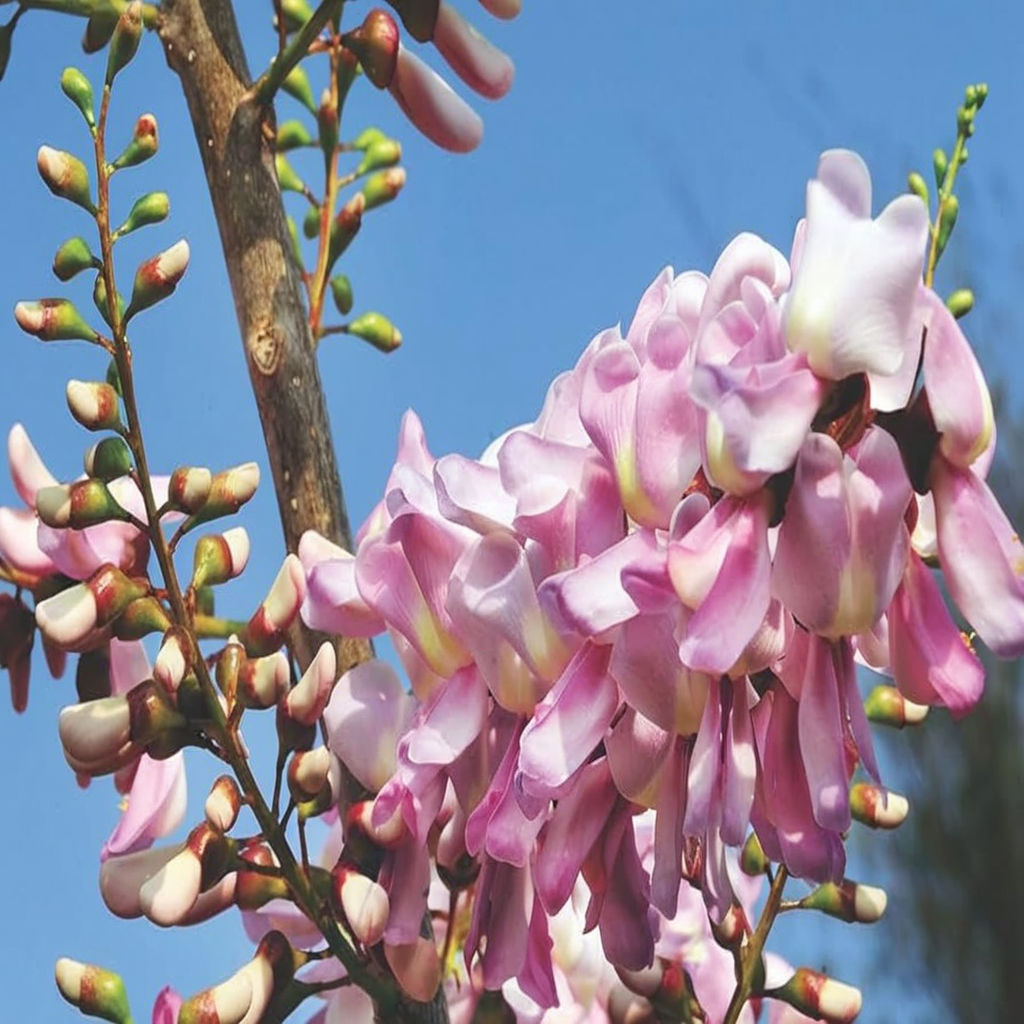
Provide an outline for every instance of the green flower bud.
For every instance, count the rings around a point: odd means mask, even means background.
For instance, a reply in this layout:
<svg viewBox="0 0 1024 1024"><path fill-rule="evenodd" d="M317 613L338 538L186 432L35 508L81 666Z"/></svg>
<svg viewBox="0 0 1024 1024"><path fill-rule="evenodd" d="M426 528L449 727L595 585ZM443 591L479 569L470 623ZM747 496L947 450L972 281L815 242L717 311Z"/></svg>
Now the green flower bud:
<svg viewBox="0 0 1024 1024"><path fill-rule="evenodd" d="M125 1024L132 1019L123 979L115 973L95 965L85 964L65 957L56 962L55 973L56 985L65 1000L80 1010L82 1014L96 1017L119 1024Z"/></svg>
<svg viewBox="0 0 1024 1024"><path fill-rule="evenodd" d="M114 171L137 165L152 157L158 151L158 127L154 115L146 113L139 117L134 128L132 139L111 166Z"/></svg>
<svg viewBox="0 0 1024 1024"><path fill-rule="evenodd" d="M848 1024L854 1020L861 1010L862 996L858 989L828 977L821 973L801 966L784 985L765 993L773 998L785 1001L805 1015L834 1024Z"/></svg>
<svg viewBox="0 0 1024 1024"><path fill-rule="evenodd" d="M961 318L969 313L972 309L975 301L973 291L970 289L965 288L956 290L947 297L946 304L948 309L956 319Z"/></svg>
<svg viewBox="0 0 1024 1024"><path fill-rule="evenodd" d="M756 834L752 832L748 837L742 849L740 856L740 866L744 873L753 877L762 875L768 866L769 861Z"/></svg>
<svg viewBox="0 0 1024 1024"><path fill-rule="evenodd" d="M307 239L312 239L317 237L319 233L321 224L321 210L319 206L311 206L307 211L304 217L302 231Z"/></svg>
<svg viewBox="0 0 1024 1024"><path fill-rule="evenodd" d="M119 396L123 397L123 392L116 360L111 358L108 363L105 381L112 386Z"/></svg>
<svg viewBox="0 0 1024 1024"><path fill-rule="evenodd" d="M94 445L85 453L84 468L88 476L108 482L131 472L133 465L131 453L125 441L119 436L105 438Z"/></svg>
<svg viewBox="0 0 1024 1024"><path fill-rule="evenodd" d="M860 884L844 878L841 883L828 882L819 886L800 901L800 906L809 909L815 909L848 923L874 923L882 917L887 905L887 894L880 888Z"/></svg>
<svg viewBox="0 0 1024 1024"><path fill-rule="evenodd" d="M974 86L975 94L975 105L976 109L980 109L983 105L988 95L988 87L987 83L978 83Z"/></svg>
<svg viewBox="0 0 1024 1024"><path fill-rule="evenodd" d="M936 148L932 154L934 176L937 189L942 189L948 168L948 156L942 148Z"/></svg>
<svg viewBox="0 0 1024 1024"><path fill-rule="evenodd" d="M168 486L168 501L174 509L190 514L199 511L207 501L211 491L213 476L209 469L202 467L183 467L176 468L171 475Z"/></svg>
<svg viewBox="0 0 1024 1024"><path fill-rule="evenodd" d="M69 409L76 420L83 426L90 430L114 429L120 426L120 410L117 392L109 384L96 382L85 382L72 380L67 383L66 396Z"/></svg>
<svg viewBox="0 0 1024 1024"><path fill-rule="evenodd" d="M320 104L316 112L319 132L319 144L326 158L330 159L338 143L338 134L339 122L338 105L326 88L322 94Z"/></svg>
<svg viewBox="0 0 1024 1024"><path fill-rule="evenodd" d="M884 790L870 783L858 782L851 787L850 796L851 815L854 819L872 828L893 829L902 824L909 812L909 803L906 797L894 792Z"/></svg>
<svg viewBox="0 0 1024 1024"><path fill-rule="evenodd" d="M292 167L283 153L278 152L275 157L275 165L279 186L282 191L289 191L304 194L307 187Z"/></svg>
<svg viewBox="0 0 1024 1024"><path fill-rule="evenodd" d="M97 268L101 265L98 259L92 252L87 242L82 237L74 237L67 240L60 246L55 255L52 268L55 275L62 281L68 281L83 270L93 267Z"/></svg>
<svg viewBox="0 0 1024 1024"><path fill-rule="evenodd" d="M63 340L83 340L94 342L98 341L98 335L85 321L74 305L68 300L62 298L41 299L34 302L20 302L16 305L14 313L17 323L25 332L33 335L44 341Z"/></svg>
<svg viewBox="0 0 1024 1024"><path fill-rule="evenodd" d="M369 127L362 132L352 143L352 148L357 150L366 151L377 142L388 141L389 137L377 127Z"/></svg>
<svg viewBox="0 0 1024 1024"><path fill-rule="evenodd" d="M400 36L397 26L391 15L378 8L370 12L358 28L343 35L342 40L344 46L357 57L369 81L378 88L385 88L391 84L396 70Z"/></svg>
<svg viewBox="0 0 1024 1024"><path fill-rule="evenodd" d="M110 85L115 77L134 57L138 49L142 33L142 5L140 0L132 0L120 15L111 38L105 82Z"/></svg>
<svg viewBox="0 0 1024 1024"><path fill-rule="evenodd" d="M348 277L344 275L338 275L330 279L330 286L335 306L342 315L347 315L351 310L353 303L353 295L351 285Z"/></svg>
<svg viewBox="0 0 1024 1024"><path fill-rule="evenodd" d="M375 141L365 149L363 158L356 169L356 173L361 175L397 164L401 158L401 145L397 140L386 138Z"/></svg>
<svg viewBox="0 0 1024 1024"><path fill-rule="evenodd" d="M403 24L411 36L419 42L427 42L432 39L439 12L440 0L388 0L389 5L396 10Z"/></svg>
<svg viewBox="0 0 1024 1024"><path fill-rule="evenodd" d="M286 216L286 222L292 249L292 254L296 263L300 268L304 268L304 262L298 226L291 216Z"/></svg>
<svg viewBox="0 0 1024 1024"><path fill-rule="evenodd" d="M381 206L395 199L406 183L406 171L401 166L378 172L370 177L365 183L362 190L367 210Z"/></svg>
<svg viewBox="0 0 1024 1024"><path fill-rule="evenodd" d="M305 0L281 0L280 9L286 31L290 33L298 31L312 16L313 10Z"/></svg>
<svg viewBox="0 0 1024 1024"><path fill-rule="evenodd" d="M282 81L282 89L303 105L313 114L317 114L317 108L307 74L301 65L296 65Z"/></svg>
<svg viewBox="0 0 1024 1024"><path fill-rule="evenodd" d="M200 538L195 547L192 586L198 588L218 585L238 576L243 572L248 560L250 549L249 538L244 528L238 527L226 531L221 535L208 535Z"/></svg>
<svg viewBox="0 0 1024 1024"><path fill-rule="evenodd" d="M347 332L368 342L381 351L387 353L395 350L401 345L402 337L400 332L387 317L377 312L368 312L358 317L347 325Z"/></svg>
<svg viewBox="0 0 1024 1024"><path fill-rule="evenodd" d="M917 172L911 172L908 176L907 181L908 187L910 192L920 197L926 206L929 204L930 198L927 185L922 175Z"/></svg>
<svg viewBox="0 0 1024 1024"><path fill-rule="evenodd" d="M251 499L258 486L260 475L259 467L256 463L250 462L220 472L214 475L208 496L202 508L196 513L197 519L204 522L237 512L240 507Z"/></svg>
<svg viewBox="0 0 1024 1024"><path fill-rule="evenodd" d="M111 313L106 290L106 283L103 273L98 273L95 280L92 297L95 307L108 325L113 329L113 318ZM120 316L123 322L126 306L123 297L118 293L117 304Z"/></svg>
<svg viewBox="0 0 1024 1024"><path fill-rule="evenodd" d="M906 725L915 725L921 722L928 712L927 706L914 703L905 698L894 685L879 684L871 691L864 703L865 714L870 721L902 729Z"/></svg>
<svg viewBox="0 0 1024 1024"><path fill-rule="evenodd" d="M126 220L114 233L115 238L124 236L142 227L158 223L166 219L170 211L169 196L164 192L151 192L139 198L133 205Z"/></svg>
<svg viewBox="0 0 1024 1024"><path fill-rule="evenodd" d="M68 67L63 71L60 82L62 91L77 106L90 129L95 127L93 92L91 84L86 76L78 68Z"/></svg>
<svg viewBox="0 0 1024 1024"><path fill-rule="evenodd" d="M119 16L118 12L110 7L96 11L88 17L82 43L83 52L88 53L99 52L109 41L116 27Z"/></svg>
<svg viewBox="0 0 1024 1024"><path fill-rule="evenodd" d="M71 154L42 145L37 153L37 167L44 182L52 193L58 197L67 199L94 214L96 209L92 201L89 176L84 164Z"/></svg>
<svg viewBox="0 0 1024 1024"><path fill-rule="evenodd" d="M147 595L129 603L114 625L114 635L121 640L139 640L154 633L164 633L171 627L172 623L161 603L153 595Z"/></svg>
<svg viewBox="0 0 1024 1024"><path fill-rule="evenodd" d="M339 256L345 251L360 229L363 213L366 207L366 201L364 196L361 192L355 194L341 209L331 226L328 256L328 266L332 266Z"/></svg>
<svg viewBox="0 0 1024 1024"><path fill-rule="evenodd" d="M306 127L302 122L292 119L278 125L276 136L276 151L283 152L297 148L313 145L314 140Z"/></svg>
<svg viewBox="0 0 1024 1024"><path fill-rule="evenodd" d="M37 492L36 503L40 520L49 526L59 529L80 529L101 523L113 521L128 521L130 515L115 499L103 481L96 479L86 479L67 485L59 484L42 488Z"/></svg>
<svg viewBox="0 0 1024 1024"><path fill-rule="evenodd" d="M959 210L959 203L956 195L949 195L941 205L937 233L936 258L940 257L944 251L956 222Z"/></svg>
<svg viewBox="0 0 1024 1024"><path fill-rule="evenodd" d="M125 319L129 319L137 313L168 297L173 292L187 269L189 258L189 248L187 242L181 240L171 247L142 263L136 272L131 300L125 314Z"/></svg>

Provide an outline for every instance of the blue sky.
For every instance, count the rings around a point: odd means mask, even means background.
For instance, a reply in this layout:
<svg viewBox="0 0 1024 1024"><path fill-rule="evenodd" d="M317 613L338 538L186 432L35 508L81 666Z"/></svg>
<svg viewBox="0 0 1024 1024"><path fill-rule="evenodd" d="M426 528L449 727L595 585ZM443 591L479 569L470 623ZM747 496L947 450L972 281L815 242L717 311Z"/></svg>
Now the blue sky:
<svg viewBox="0 0 1024 1024"><path fill-rule="evenodd" d="M470 157L444 155L418 137L384 96L360 86L349 104L343 136L374 123L403 140L410 183L398 202L367 217L363 232L345 258L359 310L380 309L399 324L406 343L388 358L350 339L325 339L320 358L352 521L358 523L376 501L391 463L400 413L412 405L421 413L433 451L475 454L506 427L534 416L550 377L570 364L596 331L630 315L645 286L664 264L708 270L723 245L740 230L757 231L786 252L819 151L839 145L859 150L873 170L877 208L902 189L909 169L929 170L931 150L952 143L955 108L966 82L988 80L991 90L964 175L959 226L939 279L943 291L971 282L980 307L965 323L989 371L1012 390L1021 380L1015 308L1024 261L1022 16L1009 5L948 3L758 4L636 0L630 4L529 0L519 22L486 24L481 7L461 0L460 7L516 58L513 92L499 104L476 103L486 117L485 143ZM55 724L58 709L73 700L73 678L53 683L39 665L26 716L0 709L0 772L7 781L1 861L7 928L0 978L11 1019L70 1020L51 983L52 963L63 954L108 964L124 972L140 1020L164 982L190 992L225 977L249 950L231 914L182 936L106 917L96 887L98 849L116 821L118 801L105 779L81 793L59 754ZM168 470L188 461L220 467L253 458L266 463L208 197L180 91L154 39L147 39L114 100L113 145L125 140L138 113L156 113L163 144L158 158L116 180L115 205L126 211L134 197L156 187L171 192L172 218L126 241L120 265L125 288L135 263L184 235L193 249L191 269L173 300L138 319L134 335L141 403L152 465ZM84 213L50 198L35 172L35 150L43 143L87 153L85 129L57 86L61 68L73 62L98 80L104 64L80 53L80 22L32 12L20 24L0 99L3 246L0 250L0 306L62 291L90 309L86 284L60 288L48 269L58 243L90 227ZM88 345L38 345L8 320L0 328L6 370L0 377L2 427L22 421L55 473L68 480L80 472L80 454L90 442L64 409L64 381L100 377L106 363ZM866 986L884 933L826 925L802 925L780 950ZM266 487L242 518L255 543L246 586L228 590L223 609L248 615L283 557L272 496ZM246 0L243 20L252 65L259 67L271 53L270 0ZM190 759L190 821L197 820L211 768L198 753ZM869 997L863 1021L886 1020L886 1009ZM300 116L299 106L283 98L279 118ZM4 478L0 503L17 500Z"/></svg>

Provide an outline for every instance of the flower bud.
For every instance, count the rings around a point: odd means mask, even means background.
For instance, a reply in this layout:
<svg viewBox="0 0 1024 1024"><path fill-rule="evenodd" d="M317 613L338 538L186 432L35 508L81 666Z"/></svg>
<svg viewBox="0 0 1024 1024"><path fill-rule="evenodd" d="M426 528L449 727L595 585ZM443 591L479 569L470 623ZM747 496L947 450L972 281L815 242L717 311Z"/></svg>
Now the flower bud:
<svg viewBox="0 0 1024 1024"><path fill-rule="evenodd" d="M909 173L907 179L908 190L913 194L918 196L927 206L930 201L929 191L926 183L922 175L915 171Z"/></svg>
<svg viewBox="0 0 1024 1024"><path fill-rule="evenodd" d="M379 142L388 140L389 137L379 128L371 126L363 130L350 145L353 149L365 152L373 145Z"/></svg>
<svg viewBox="0 0 1024 1024"><path fill-rule="evenodd" d="M849 923L874 923L883 916L887 903L887 895L884 890L876 887L864 885L845 879L839 883L830 882L820 885L800 901L800 906L809 909L815 909Z"/></svg>
<svg viewBox="0 0 1024 1024"><path fill-rule="evenodd" d="M129 515L117 502L103 481L88 478L69 485L57 485L43 488L37 493L36 504L40 520L50 527L76 529L111 521L128 521Z"/></svg>
<svg viewBox="0 0 1024 1024"><path fill-rule="evenodd" d="M132 0L120 15L114 29L109 48L105 82L109 86L119 71L123 69L134 57L138 49L143 29L142 18L142 5L140 0Z"/></svg>
<svg viewBox="0 0 1024 1024"><path fill-rule="evenodd" d="M171 626L171 620L163 606L157 598L150 594L131 602L114 622L113 626L114 636L123 641L139 640L154 633L165 633Z"/></svg>
<svg viewBox="0 0 1024 1024"><path fill-rule="evenodd" d="M936 260L941 256L946 246L957 219L959 210L959 201L955 195L950 195L942 201L938 221L936 247Z"/></svg>
<svg viewBox="0 0 1024 1024"><path fill-rule="evenodd" d="M101 864L99 884L102 899L109 910L117 917L128 919L140 917L142 912L139 900L140 888L184 848L182 843L170 846L155 847L137 852L110 857Z"/></svg>
<svg viewBox="0 0 1024 1024"><path fill-rule="evenodd" d="M357 57L369 81L378 88L385 88L391 83L395 72L400 35L395 21L388 13L374 8L366 17L360 27L342 36L343 45Z"/></svg>
<svg viewBox="0 0 1024 1024"><path fill-rule="evenodd" d="M95 279L92 297L94 305L108 325L113 327L113 317L108 299L105 279L103 273L98 273ZM126 305L122 296L117 294L117 308L119 316L123 322Z"/></svg>
<svg viewBox="0 0 1024 1024"><path fill-rule="evenodd" d="M303 105L313 114L317 114L317 108L307 74L301 65L296 65L282 81L282 89Z"/></svg>
<svg viewBox="0 0 1024 1024"><path fill-rule="evenodd" d="M189 669L189 646L180 627L172 626L165 631L164 637L154 663L153 676L169 694L174 695Z"/></svg>
<svg viewBox="0 0 1024 1024"><path fill-rule="evenodd" d="M742 870L745 874L755 877L762 875L768 866L769 861L756 834L752 832L748 837L741 851L739 863Z"/></svg>
<svg viewBox="0 0 1024 1024"><path fill-rule="evenodd" d="M364 946L371 947L381 940L386 926L390 910L388 895L380 884L347 865L339 863L331 873L333 895L337 905L342 909L354 935Z"/></svg>
<svg viewBox="0 0 1024 1024"><path fill-rule="evenodd" d="M303 219L303 235L308 239L312 239L318 237L320 231L321 221L321 206L310 206Z"/></svg>
<svg viewBox="0 0 1024 1024"><path fill-rule="evenodd" d="M276 877L256 872L239 869L235 892L235 902L241 910L257 910L272 899L288 897L290 892L287 882L281 877ZM276 860L268 845L258 841L251 841L238 852L238 860L266 867L276 866Z"/></svg>
<svg viewBox="0 0 1024 1024"><path fill-rule="evenodd" d="M366 148L363 158L356 169L356 173L362 175L381 169L391 167L400 161L402 152L400 143L396 140L385 137L374 142Z"/></svg>
<svg viewBox="0 0 1024 1024"><path fill-rule="evenodd" d="M279 650L267 656L245 660L241 665L238 673L236 698L239 703L248 708L260 710L273 707L287 691L290 679L290 669L287 657Z"/></svg>
<svg viewBox="0 0 1024 1024"><path fill-rule="evenodd" d="M297 685L287 693L284 702L285 713L292 719L306 725L314 725L323 713L331 694L336 678L336 658L334 646L331 642L324 642Z"/></svg>
<svg viewBox="0 0 1024 1024"><path fill-rule="evenodd" d="M97 52L107 45L117 24L119 15L113 8L101 8L89 16L81 44L84 52L88 54Z"/></svg>
<svg viewBox="0 0 1024 1024"><path fill-rule="evenodd" d="M959 319L968 314L973 308L975 299L973 291L968 288L964 288L956 290L950 294L946 300L946 306L955 318Z"/></svg>
<svg viewBox="0 0 1024 1024"><path fill-rule="evenodd" d="M246 649L257 654L267 654L278 649L284 641L284 634L296 617L305 594L305 576L299 559L293 554L288 554L267 596L246 625L243 638Z"/></svg>
<svg viewBox="0 0 1024 1024"><path fill-rule="evenodd" d="M106 383L71 380L66 387L66 398L69 409L74 418L85 428L91 430L99 430L114 429L120 426L120 409L118 396L113 387Z"/></svg>
<svg viewBox="0 0 1024 1024"><path fill-rule="evenodd" d="M779 988L766 992L770 997L783 1000L801 1012L817 1019L821 1019L833 1024L847 1024L855 1019L861 1009L862 997L859 990L808 968L798 968L788 982Z"/></svg>
<svg viewBox="0 0 1024 1024"><path fill-rule="evenodd" d="M400 332L387 317L377 312L368 312L359 316L347 325L347 332L368 342L381 351L387 353L393 351L399 347L402 341L402 336Z"/></svg>
<svg viewBox="0 0 1024 1024"><path fill-rule="evenodd" d="M428 42L433 38L435 25L438 19L440 0L388 0L389 5L396 10L404 26L411 36L419 42Z"/></svg>
<svg viewBox="0 0 1024 1024"><path fill-rule="evenodd" d="M134 129L132 139L111 166L114 171L137 165L151 158L158 151L158 126L155 117L148 113L142 115L137 119Z"/></svg>
<svg viewBox="0 0 1024 1024"><path fill-rule="evenodd" d="M130 735L133 742L145 748L153 759L165 759L182 747L183 732L187 726L185 719L175 708L163 688L154 679L147 679L133 687L125 696L130 714Z"/></svg>
<svg viewBox="0 0 1024 1024"><path fill-rule="evenodd" d="M319 144L327 160L335 152L338 142L339 115L337 102L332 96L330 90L326 89L322 92L320 103L316 113L319 137Z"/></svg>
<svg viewBox="0 0 1024 1024"><path fill-rule="evenodd" d="M351 804L346 819L349 830L357 830L369 836L375 844L385 848L392 848L402 843L409 833L400 808L379 827L373 823L373 809L374 801L369 800Z"/></svg>
<svg viewBox="0 0 1024 1024"><path fill-rule="evenodd" d="M289 764L287 775L289 791L297 803L302 803L313 799L318 796L327 784L331 766L331 753L326 747L321 746L314 749L295 753Z"/></svg>
<svg viewBox="0 0 1024 1024"><path fill-rule="evenodd" d="M234 778L223 774L215 782L206 800L204 810L207 822L214 828L223 833L230 831L237 819L242 802L242 797Z"/></svg>
<svg viewBox="0 0 1024 1024"><path fill-rule="evenodd" d="M308 130L302 122L294 119L280 123L277 128L275 148L279 153L302 147L311 146L314 141Z"/></svg>
<svg viewBox="0 0 1024 1024"><path fill-rule="evenodd" d="M306 0L281 0L280 9L286 31L290 33L297 31L307 22L312 15L312 9Z"/></svg>
<svg viewBox="0 0 1024 1024"><path fill-rule="evenodd" d="M80 111L83 117L91 129L95 127L93 92L90 81L78 68L68 67L63 70L60 81L61 89Z"/></svg>
<svg viewBox="0 0 1024 1024"><path fill-rule="evenodd" d="M189 258L189 248L187 242L181 240L168 249L142 263L136 272L131 300L125 314L125 319L129 319L137 313L168 297L173 292L187 269Z"/></svg>
<svg viewBox="0 0 1024 1024"><path fill-rule="evenodd" d="M61 711L58 724L60 738L66 759L70 767L77 772L89 775L109 774L138 756L139 749L131 740L131 714L126 696L116 695L66 707Z"/></svg>
<svg viewBox="0 0 1024 1024"><path fill-rule="evenodd" d="M161 222L168 217L170 210L169 196L164 192L152 192L144 195L135 202L123 224L114 233L114 238L122 237L140 228Z"/></svg>
<svg viewBox="0 0 1024 1024"><path fill-rule="evenodd" d="M932 154L934 179L936 187L940 191L943 187L948 167L948 156L942 148L936 148Z"/></svg>
<svg viewBox="0 0 1024 1024"><path fill-rule="evenodd" d="M337 259L348 247L360 229L366 202L362 192L358 192L349 199L339 212L331 226L329 243L328 264L332 265Z"/></svg>
<svg viewBox="0 0 1024 1024"><path fill-rule="evenodd" d="M61 298L51 298L30 302L20 302L16 305L14 313L16 321L22 330L37 337L42 341L65 340L83 340L94 342L98 340L97 334L85 321L74 305L68 300Z"/></svg>
<svg viewBox="0 0 1024 1024"><path fill-rule="evenodd" d="M52 193L58 197L67 199L94 214L96 209L92 201L88 171L83 163L71 154L43 145L39 150L37 156L37 168L44 182Z"/></svg>
<svg viewBox="0 0 1024 1024"><path fill-rule="evenodd" d="M195 547L192 585L197 588L221 584L240 575L245 569L250 554L250 545L248 535L243 527L231 528L220 535L210 535L200 538Z"/></svg>
<svg viewBox="0 0 1024 1024"><path fill-rule="evenodd" d="M74 237L65 241L59 248L54 257L52 268L55 275L60 281L68 281L83 270L90 268L98 268L100 264L99 260L95 257L86 241L80 237Z"/></svg>
<svg viewBox="0 0 1024 1024"><path fill-rule="evenodd" d="M870 783L858 782L851 787L850 798L851 813L854 819L870 827L892 829L902 824L909 812L909 803L906 797L894 792L888 791Z"/></svg>
<svg viewBox="0 0 1024 1024"><path fill-rule="evenodd" d="M170 506L176 510L191 514L198 512L208 500L212 486L213 476L209 469L202 467L183 467L173 470L168 485L168 501Z"/></svg>
<svg viewBox="0 0 1024 1024"><path fill-rule="evenodd" d="M60 958L55 965L55 978L58 989L65 1000L80 1010L82 1014L101 1018L119 1024L127 1024L131 1017L125 986L120 976L113 972L95 965L86 964L67 958Z"/></svg>
<svg viewBox="0 0 1024 1024"><path fill-rule="evenodd" d="M279 186L282 191L289 191L301 194L305 194L307 190L305 184L288 161L282 152L278 152L275 157L275 165Z"/></svg>
<svg viewBox="0 0 1024 1024"><path fill-rule="evenodd" d="M146 594L147 586L130 578L112 564L107 563L95 572L89 580L72 586L37 604L35 609L37 625L50 640L66 648L71 648L86 637L93 630L107 625L120 615L130 602Z"/></svg>
<svg viewBox="0 0 1024 1024"><path fill-rule="evenodd" d="M108 482L131 472L133 466L131 452L122 437L107 437L92 446L86 453L84 459L84 469L88 476Z"/></svg>
<svg viewBox="0 0 1024 1024"><path fill-rule="evenodd" d="M904 697L895 686L880 684L870 692L864 704L865 713L870 721L902 729L906 725L915 725L921 723L929 711L926 705L917 704Z"/></svg>
<svg viewBox="0 0 1024 1024"><path fill-rule="evenodd" d="M353 295L350 281L346 275L337 275L330 280L330 286L334 302L337 309L342 315L346 315L351 311L353 303Z"/></svg>
<svg viewBox="0 0 1024 1024"><path fill-rule="evenodd" d="M202 507L196 514L198 521L205 522L223 516L237 512L239 508L251 499L259 484L260 472L258 465L252 461L220 472L214 475L208 497Z"/></svg>
<svg viewBox="0 0 1024 1024"><path fill-rule="evenodd" d="M245 649L235 636L232 636L221 652L217 660L215 672L215 681L230 706L235 703L239 676L246 660Z"/></svg>
<svg viewBox="0 0 1024 1024"><path fill-rule="evenodd" d="M370 210L385 204L395 199L404 186L407 176L404 168L398 167L378 172L370 177L364 185L362 191L365 201L365 209Z"/></svg>

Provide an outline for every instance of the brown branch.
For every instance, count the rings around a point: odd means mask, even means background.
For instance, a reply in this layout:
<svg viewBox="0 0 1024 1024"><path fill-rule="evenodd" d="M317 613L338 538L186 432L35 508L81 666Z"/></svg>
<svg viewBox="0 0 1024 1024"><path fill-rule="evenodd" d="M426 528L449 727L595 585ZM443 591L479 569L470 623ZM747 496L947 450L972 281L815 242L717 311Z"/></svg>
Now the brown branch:
<svg viewBox="0 0 1024 1024"><path fill-rule="evenodd" d="M169 66L180 76L197 140L220 233L253 390L262 424L287 547L294 551L303 532L311 528L349 548L351 537L312 338L307 323L299 276L294 262L269 139L273 128L273 109L256 98L230 1L226 0L166 0L159 28ZM372 654L367 640L341 640L340 667L347 668ZM292 640L300 665L308 665L319 640L301 626Z"/></svg>

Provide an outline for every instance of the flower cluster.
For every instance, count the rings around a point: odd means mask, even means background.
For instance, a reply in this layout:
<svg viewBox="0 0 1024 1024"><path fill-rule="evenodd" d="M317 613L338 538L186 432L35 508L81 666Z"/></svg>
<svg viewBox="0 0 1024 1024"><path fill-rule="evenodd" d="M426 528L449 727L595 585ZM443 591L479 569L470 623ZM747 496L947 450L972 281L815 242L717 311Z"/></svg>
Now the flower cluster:
<svg viewBox="0 0 1024 1024"><path fill-rule="evenodd" d="M360 782L378 794L360 824L388 851L376 879L389 898L385 942L416 943L426 902L430 849L448 886L475 890L465 949L489 990L510 980L541 1007L557 1002L548 920L569 902L581 875L590 893L585 926L598 929L608 961L627 972L652 964L660 914L675 918L683 879L699 887L712 922L720 927L739 904L726 853L753 831L767 856L796 876L819 882L842 880L851 810L850 787L857 765L881 785L855 667L858 660L893 677L902 714L926 703L964 714L982 693L983 665L948 609L932 567L939 566L956 607L995 654L1024 652L1024 549L984 481L994 446L992 407L981 371L954 317L921 278L929 215L918 196L900 196L873 219L868 169L854 153L832 150L822 156L789 259L755 235L738 236L709 274L663 271L646 292L627 331L607 329L591 342L573 369L554 380L537 421L502 435L478 459L431 455L416 415L407 413L385 497L362 526L354 555L308 533L299 551L307 576L306 623L347 637L389 633L415 692L412 697L378 664L344 675L327 710L330 746L354 770L368 744L380 755ZM655 811L650 869L638 848L635 816L641 807Z"/></svg>

